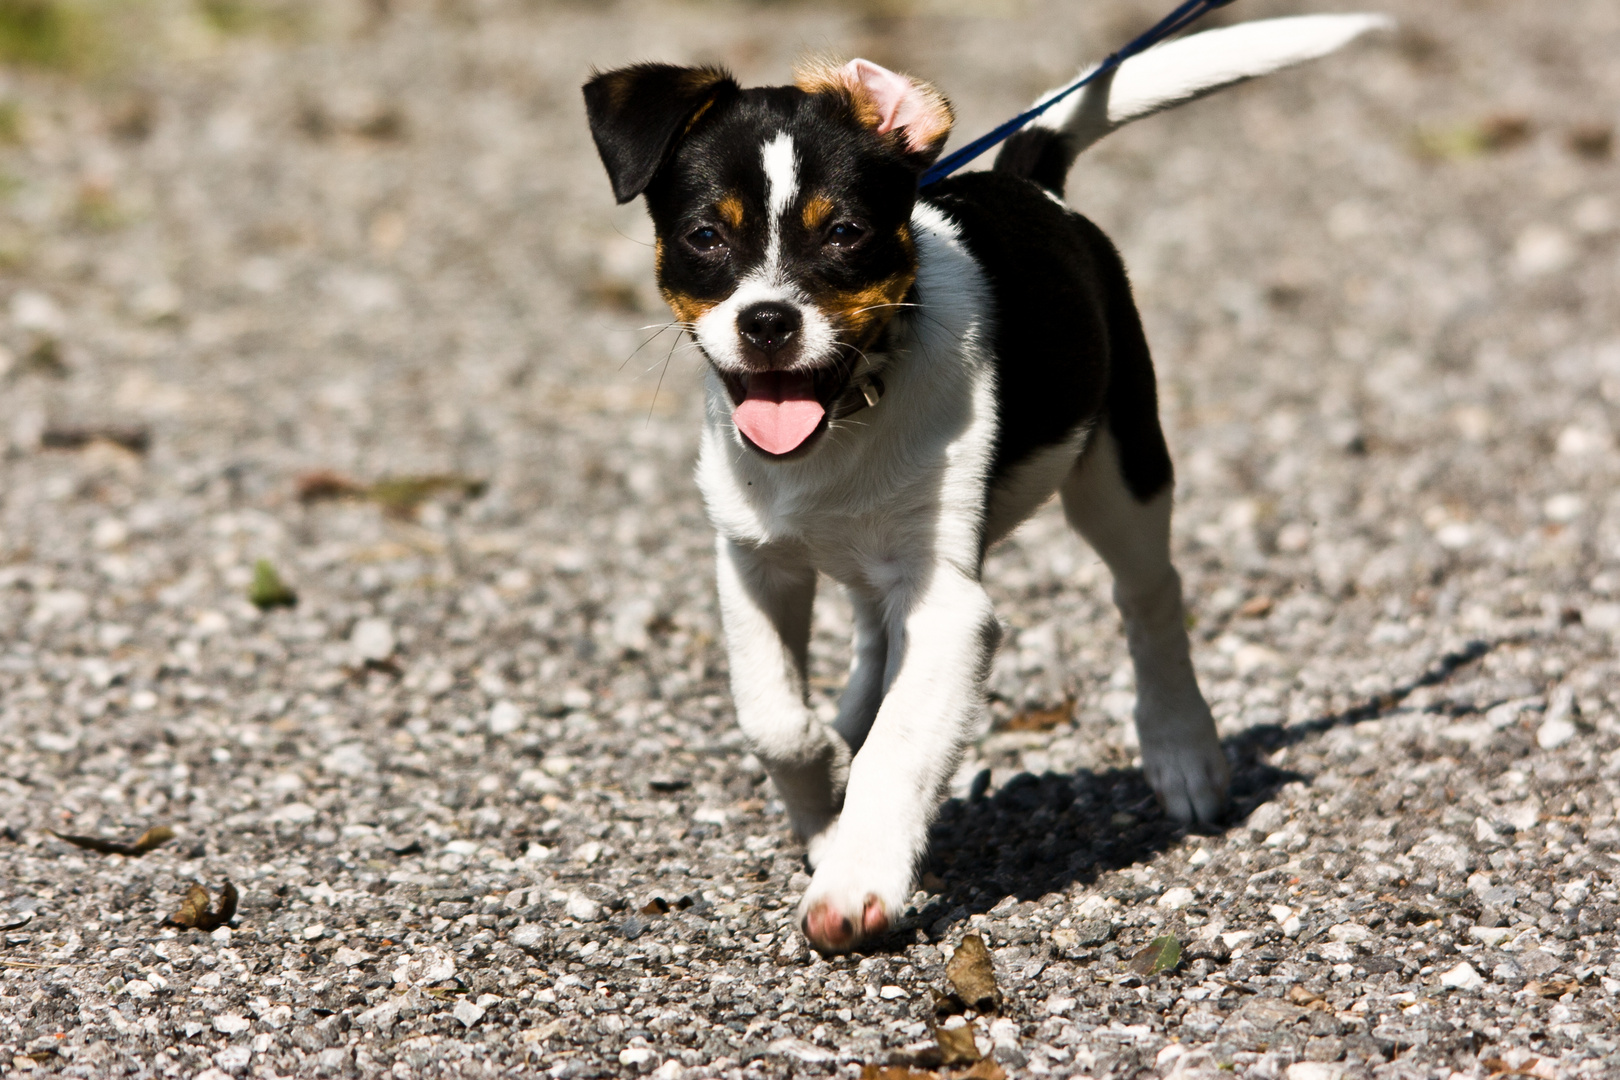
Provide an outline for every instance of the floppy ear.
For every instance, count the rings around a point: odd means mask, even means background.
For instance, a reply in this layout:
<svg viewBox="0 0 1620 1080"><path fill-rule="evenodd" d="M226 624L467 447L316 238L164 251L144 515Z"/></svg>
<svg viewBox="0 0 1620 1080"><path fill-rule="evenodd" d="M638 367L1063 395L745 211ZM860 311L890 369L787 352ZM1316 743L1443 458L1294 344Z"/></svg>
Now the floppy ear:
<svg viewBox="0 0 1620 1080"><path fill-rule="evenodd" d="M902 149L921 169L932 163L942 149L954 122L954 114L948 101L931 85L887 69L864 59L855 59L840 67L821 65L804 68L798 74L797 85L808 92L834 92L848 96L861 121L881 136L896 131Z"/></svg>
<svg viewBox="0 0 1620 1080"><path fill-rule="evenodd" d="M740 88L727 72L716 68L700 68L648 63L596 74L582 87L590 129L613 188L616 201L624 204L643 192L678 142L699 116L724 95L736 92Z"/></svg>

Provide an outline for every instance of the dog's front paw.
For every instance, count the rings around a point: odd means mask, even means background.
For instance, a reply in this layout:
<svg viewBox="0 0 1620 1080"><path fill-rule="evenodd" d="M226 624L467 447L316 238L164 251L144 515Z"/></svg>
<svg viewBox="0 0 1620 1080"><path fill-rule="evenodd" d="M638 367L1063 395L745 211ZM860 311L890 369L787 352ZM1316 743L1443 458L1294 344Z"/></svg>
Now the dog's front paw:
<svg viewBox="0 0 1620 1080"><path fill-rule="evenodd" d="M846 858L848 853L834 849L826 854L799 907L801 930L811 945L822 954L846 952L886 935L896 925L909 895L910 875L863 865L863 860ZM903 858L894 861L910 866L909 860Z"/></svg>
<svg viewBox="0 0 1620 1080"><path fill-rule="evenodd" d="M832 897L823 897L804 912L801 922L802 932L811 945L824 955L849 951L865 941L876 939L887 933L894 922L883 901L875 895L869 894L859 904L843 906Z"/></svg>
<svg viewBox="0 0 1620 1080"><path fill-rule="evenodd" d="M1219 739L1211 729L1208 735L1171 745L1143 746L1143 767L1145 776L1167 814L1182 824L1210 824L1219 820L1227 806L1230 777L1230 767Z"/></svg>

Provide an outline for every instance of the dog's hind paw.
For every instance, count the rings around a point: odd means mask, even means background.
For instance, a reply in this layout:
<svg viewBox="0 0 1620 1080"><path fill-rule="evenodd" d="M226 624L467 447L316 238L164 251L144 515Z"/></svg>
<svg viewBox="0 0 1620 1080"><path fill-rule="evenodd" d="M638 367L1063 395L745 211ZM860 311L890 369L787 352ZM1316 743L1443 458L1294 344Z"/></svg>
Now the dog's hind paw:
<svg viewBox="0 0 1620 1080"><path fill-rule="evenodd" d="M1208 739L1200 739L1193 743L1163 747L1151 751L1143 746L1143 767L1145 776L1167 814L1181 824L1211 824L1219 821L1227 808L1230 779L1230 768L1219 740L1212 733Z"/></svg>
<svg viewBox="0 0 1620 1080"><path fill-rule="evenodd" d="M867 941L881 937L890 930L892 921L884 903L875 895L867 895L859 911L843 912L831 898L823 898L809 906L802 918L801 929L809 943L823 955L846 952Z"/></svg>

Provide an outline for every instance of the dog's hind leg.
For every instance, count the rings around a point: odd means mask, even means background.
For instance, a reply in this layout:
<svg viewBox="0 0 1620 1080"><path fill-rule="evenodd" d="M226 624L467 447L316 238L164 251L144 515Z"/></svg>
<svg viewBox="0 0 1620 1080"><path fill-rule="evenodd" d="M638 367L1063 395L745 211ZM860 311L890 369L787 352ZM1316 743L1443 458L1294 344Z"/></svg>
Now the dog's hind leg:
<svg viewBox="0 0 1620 1080"><path fill-rule="evenodd" d="M858 753L870 730L881 705L886 686L885 674L888 662L888 635L881 606L876 598L851 588L849 595L853 606L855 627L852 664L848 681L839 702L838 716L833 725L853 753Z"/></svg>
<svg viewBox="0 0 1620 1080"><path fill-rule="evenodd" d="M1145 498L1137 493L1144 469L1151 473L1153 463L1134 462L1134 470L1121 460L1120 441L1109 425L1098 431L1060 489L1067 519L1101 556L1114 576L1114 597L1123 620L1137 683L1136 721L1146 777L1169 815L1182 822L1213 822L1225 808L1230 769L1209 709L1199 689L1191 663L1180 579L1170 560L1171 486L1166 456L1162 462L1163 484ZM1163 447L1152 410L1133 419L1152 422L1151 432L1127 429L1127 437L1140 436ZM1126 479L1135 470L1137 485Z"/></svg>
<svg viewBox="0 0 1620 1080"><path fill-rule="evenodd" d="M824 843L842 801L851 757L848 745L815 717L806 703L806 679L812 605L816 586L816 572L797 548L747 546L720 536L717 543L717 575L735 705L741 727L775 783L795 833L809 845L813 860Z"/></svg>

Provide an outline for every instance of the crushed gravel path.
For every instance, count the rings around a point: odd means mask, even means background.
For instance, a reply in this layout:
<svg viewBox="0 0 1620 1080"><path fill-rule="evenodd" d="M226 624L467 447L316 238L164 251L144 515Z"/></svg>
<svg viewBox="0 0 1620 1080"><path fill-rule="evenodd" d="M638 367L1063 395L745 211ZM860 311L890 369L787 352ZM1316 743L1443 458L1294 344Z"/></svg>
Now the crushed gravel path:
<svg viewBox="0 0 1620 1080"><path fill-rule="evenodd" d="M1154 346L1179 477L1176 546L1196 622L1194 658L1236 765L1236 809L1224 831L1189 836L1161 818L1133 761L1130 674L1103 568L1049 508L991 558L987 577L1008 631L993 677L992 727L962 769L904 930L874 953L826 961L806 952L791 915L808 878L769 784L734 729L694 463L699 405L695 357L642 327L662 323L640 209L613 207L577 102L587 68L643 58L725 62L749 82L779 82L804 51L860 54L937 79L976 134L1158 14L1153 3L1013 0L849 6L396 0L342 5L301 37L247 34L106 79L0 70L19 128L0 165L0 1073L77 1076L846 1076L893 1062L928 1066L947 960L968 933L987 940L1003 1000L998 1012L967 1015L978 1048L1010 1076L1293 1080L1620 1077L1620 495L1620 165L1620 9L1610 0L1379 0L1401 33L1130 129L1077 167L1070 194L1125 250ZM847 654L848 608L829 588L816 621L816 701L829 714ZM227 879L241 895L233 923L211 931L164 925L195 881L216 899ZM145 855L99 854L55 834L131 840L162 824L178 835ZM263 559L298 602L261 610L247 600ZM1175 970L1142 976L1129 962L1166 934L1183 949ZM1312 1L1246 0L1232 18L1332 9Z"/></svg>

